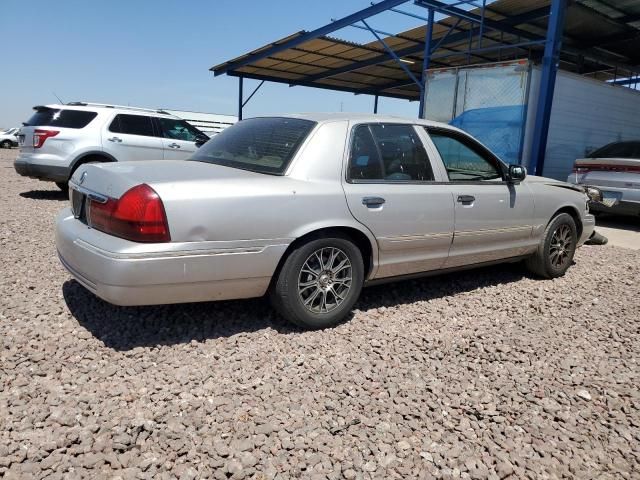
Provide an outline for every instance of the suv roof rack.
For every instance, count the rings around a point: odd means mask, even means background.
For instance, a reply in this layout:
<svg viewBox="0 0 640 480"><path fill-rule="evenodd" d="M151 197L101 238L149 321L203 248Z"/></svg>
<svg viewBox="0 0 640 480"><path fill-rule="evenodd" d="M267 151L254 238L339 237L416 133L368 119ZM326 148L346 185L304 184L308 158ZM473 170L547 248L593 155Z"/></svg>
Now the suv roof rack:
<svg viewBox="0 0 640 480"><path fill-rule="evenodd" d="M170 115L169 113L161 109L156 109L137 107L119 105L90 102L75 101L66 103L66 105L73 106L92 106L108 108L115 108L128 110L149 112Z"/></svg>

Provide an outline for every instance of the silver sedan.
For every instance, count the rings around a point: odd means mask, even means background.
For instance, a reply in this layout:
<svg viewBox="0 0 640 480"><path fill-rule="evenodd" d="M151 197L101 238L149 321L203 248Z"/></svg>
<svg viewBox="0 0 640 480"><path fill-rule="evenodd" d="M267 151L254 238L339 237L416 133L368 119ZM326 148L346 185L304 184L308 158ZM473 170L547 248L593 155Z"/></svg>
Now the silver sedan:
<svg viewBox="0 0 640 480"><path fill-rule="evenodd" d="M506 165L487 148L462 131L444 124L376 115L314 114L247 119L229 128L206 143L189 161L151 161L85 165L78 169L70 181L71 206L57 216L57 246L61 262L81 284L101 298L116 305L144 305L249 298L269 294L276 309L289 320L307 328L322 328L338 323L350 313L363 286L380 282L495 263L524 260L530 270L547 279L565 274L577 249L594 230L594 217L588 213L588 198L582 188L546 178L527 176L523 166Z"/></svg>

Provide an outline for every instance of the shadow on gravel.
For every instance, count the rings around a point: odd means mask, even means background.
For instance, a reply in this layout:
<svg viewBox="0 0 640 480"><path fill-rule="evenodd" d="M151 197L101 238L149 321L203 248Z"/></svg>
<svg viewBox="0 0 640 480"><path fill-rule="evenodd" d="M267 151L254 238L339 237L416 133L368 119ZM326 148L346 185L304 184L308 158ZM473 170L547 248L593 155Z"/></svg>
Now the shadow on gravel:
<svg viewBox="0 0 640 480"><path fill-rule="evenodd" d="M110 304L100 299L87 290L75 280L68 280L62 286L63 296L71 313L83 327L108 347L120 351L124 351L139 347L147 347L188 343L194 340L200 342L210 339L231 336L240 333L249 333L270 327L284 334L293 333L302 331L279 317L271 308L267 299L262 298L239 301L228 301L137 307L121 307Z"/></svg>
<svg viewBox="0 0 640 480"><path fill-rule="evenodd" d="M21 192L19 195L24 198L30 199L41 200L52 200L67 201L69 198L67 194L59 190L30 190L32 191Z"/></svg>
<svg viewBox="0 0 640 480"><path fill-rule="evenodd" d="M83 327L108 347L122 352L138 347L179 344L231 336L240 333L250 333L270 327L283 334L302 333L301 329L291 325L276 314L266 298L243 300L142 307L118 307L103 301L91 293L74 280L68 280L62 287L64 299L71 313ZM448 296L471 291L481 288L515 282L525 278L525 269L519 264L505 264L484 268L375 286L364 289L355 308L364 311L375 308L396 306Z"/></svg>
<svg viewBox="0 0 640 480"><path fill-rule="evenodd" d="M360 298L355 307L364 311L374 308L395 306L445 297L476 290L482 288L516 282L529 277L527 272L521 263L506 263L487 267L473 269L452 273L424 277L420 279L401 281L364 288Z"/></svg>

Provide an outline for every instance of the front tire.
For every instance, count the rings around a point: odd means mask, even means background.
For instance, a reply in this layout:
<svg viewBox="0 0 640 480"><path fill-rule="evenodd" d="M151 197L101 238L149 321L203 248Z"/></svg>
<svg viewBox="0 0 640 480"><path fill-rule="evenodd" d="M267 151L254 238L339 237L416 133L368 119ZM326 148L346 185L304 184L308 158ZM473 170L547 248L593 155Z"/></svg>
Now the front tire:
<svg viewBox="0 0 640 480"><path fill-rule="evenodd" d="M536 252L524 262L528 269L535 274L544 278L556 278L564 275L571 264L577 247L577 229L575 221L569 214L561 213L552 219L546 229Z"/></svg>
<svg viewBox="0 0 640 480"><path fill-rule="evenodd" d="M5 140L0 143L0 148L4 148L9 149L11 148L13 144L9 140Z"/></svg>
<svg viewBox="0 0 640 480"><path fill-rule="evenodd" d="M330 327L342 321L352 309L361 291L364 279L364 268L362 255L360 251L348 237L336 236L312 239L295 248L286 259L270 292L271 300L274 307L285 319L301 327L308 329L320 329Z"/></svg>

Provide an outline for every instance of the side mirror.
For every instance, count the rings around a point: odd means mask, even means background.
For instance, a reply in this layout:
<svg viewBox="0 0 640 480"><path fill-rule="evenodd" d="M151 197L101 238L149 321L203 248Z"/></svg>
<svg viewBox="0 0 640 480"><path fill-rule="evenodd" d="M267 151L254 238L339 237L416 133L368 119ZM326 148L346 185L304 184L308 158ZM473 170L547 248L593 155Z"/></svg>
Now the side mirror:
<svg viewBox="0 0 640 480"><path fill-rule="evenodd" d="M524 166L514 164L510 164L508 168L508 180L511 182L517 182L521 181L525 179L527 174Z"/></svg>
<svg viewBox="0 0 640 480"><path fill-rule="evenodd" d="M198 149L199 148L203 145L210 139L207 135L203 134L196 136L195 145Z"/></svg>

